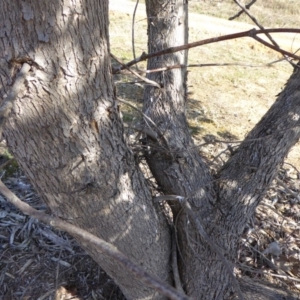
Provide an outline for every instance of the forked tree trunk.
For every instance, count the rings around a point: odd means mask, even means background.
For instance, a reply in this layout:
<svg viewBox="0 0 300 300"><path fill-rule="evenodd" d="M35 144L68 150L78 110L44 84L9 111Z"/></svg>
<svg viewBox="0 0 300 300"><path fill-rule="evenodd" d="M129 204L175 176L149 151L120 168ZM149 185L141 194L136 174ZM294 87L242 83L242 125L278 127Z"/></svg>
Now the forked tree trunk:
<svg viewBox="0 0 300 300"><path fill-rule="evenodd" d="M113 89L108 49L108 1L23 1L0 1L0 51L0 94L2 98L8 93L22 64L27 63L31 65L25 92L19 96L15 103L15 108L6 125L5 136L17 160L37 190L55 214L109 241L149 272L170 283L170 233L164 217L152 199L143 177L123 138L123 130ZM244 227L269 185L285 155L299 137L300 101L299 93L300 71L295 71L283 92L268 113L248 136L237 152L214 179L211 175L208 168L194 147L188 129L185 117L185 68L151 75L151 79L157 81L162 88L146 87L144 110L155 122L160 129L157 140L147 139L152 150L147 159L154 175L165 192L189 197L189 201L196 215L215 244L222 248L227 259L233 264L236 257L237 244ZM229 299L233 290L232 282L224 265L214 251L198 233L194 225L178 203L172 206L177 223L178 244L180 249L180 273L183 285L189 295L197 299ZM149 18L149 52L187 42L186 16L187 1L174 0L170 1L152 0L147 2L147 11ZM103 257L94 246L80 243L117 283L128 299L163 299L160 295L145 287L107 257ZM247 299L282 299L277 291L267 294L265 288L242 283L242 288L250 295ZM149 68L164 67L169 64L184 64L186 60L185 52L149 60ZM252 297L257 288L262 291Z"/></svg>
<svg viewBox="0 0 300 300"><path fill-rule="evenodd" d="M213 242L222 252L231 265L232 272L237 255L238 243L244 228L269 186L285 156L300 137L300 105L299 86L296 81L300 79L299 69L291 78L284 91L266 115L246 138L237 151L214 179L191 141L185 117L185 95L186 83L185 68L152 73L147 77L161 84L163 89L152 86L146 87L144 94L144 113L152 119L159 129L157 141L147 136L147 142L151 149L148 153L147 158L150 168L160 186L166 194L174 194L186 197L198 219ZM199 233L190 217L185 213L180 204L169 202L173 211L178 241L180 274L183 286L189 296L199 299L229 299L237 292L227 269L217 253ZM150 53L182 44L186 41L187 28L182 20L182 7L186 8L188 2L183 0L165 2L146 0L149 40L148 49ZM185 63L184 53L175 53L168 55L151 58L148 62L148 69L156 69ZM283 299L277 291L268 292L260 286L243 282L241 286L246 297L252 300L253 286L255 286L260 299ZM150 126L154 132L155 127L145 120L145 126ZM255 299L259 299L256 293Z"/></svg>
<svg viewBox="0 0 300 300"><path fill-rule="evenodd" d="M20 165L39 193L55 214L87 230L111 243L150 273L169 283L170 234L165 219L156 205L152 205L152 198L142 174L134 161L134 157L123 139L123 129L113 89L109 52L108 13L108 1L89 0L63 1L0 1L0 31L1 41L0 94L2 98L8 93L22 64L27 63L31 65L31 70L27 79L26 91L16 99L14 111L6 124L5 136L9 146ZM95 247L81 243L86 250L115 281L128 299L163 299L158 293L145 287L109 258L102 256Z"/></svg>

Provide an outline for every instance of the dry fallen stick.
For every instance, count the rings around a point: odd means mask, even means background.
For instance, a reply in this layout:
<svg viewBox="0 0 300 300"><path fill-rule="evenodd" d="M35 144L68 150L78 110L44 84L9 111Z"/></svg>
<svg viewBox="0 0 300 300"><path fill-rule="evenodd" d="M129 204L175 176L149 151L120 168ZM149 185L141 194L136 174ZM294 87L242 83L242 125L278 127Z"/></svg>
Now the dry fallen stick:
<svg viewBox="0 0 300 300"><path fill-rule="evenodd" d="M184 295L171 286L168 285L144 271L141 267L134 263L114 246L112 244L108 243L85 230L71 224L56 217L53 217L46 214L35 209L26 203L22 201L11 191L5 186L0 179L0 193L11 203L23 212L23 213L52 226L58 229L66 232L73 236L92 244L98 247L99 250L104 253L132 273L135 277L146 285L154 289L170 299L177 300L191 300L188 296Z"/></svg>

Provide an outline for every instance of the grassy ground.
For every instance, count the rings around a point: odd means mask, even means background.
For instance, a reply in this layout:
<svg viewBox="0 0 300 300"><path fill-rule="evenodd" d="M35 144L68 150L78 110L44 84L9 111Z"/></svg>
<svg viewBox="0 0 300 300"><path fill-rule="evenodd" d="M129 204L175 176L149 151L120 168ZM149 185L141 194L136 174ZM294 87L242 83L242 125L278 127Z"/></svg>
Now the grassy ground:
<svg viewBox="0 0 300 300"><path fill-rule="evenodd" d="M204 135L213 135L219 138L231 138L242 139L260 119L275 100L291 73L293 68L286 62L282 61L267 67L266 64L281 59L281 55L271 50L249 38L227 41L203 46L189 50L189 64L222 63L244 64L249 66L223 66L190 68L188 85L191 93L188 105L187 115L191 130L196 140L200 141ZM189 35L190 42L234 32L243 31L255 26L237 22L241 20L247 21L245 16L234 21L212 18L196 14L200 13L216 17L228 18L241 10L231 1L190 1L190 12L189 20L190 24ZM271 1L259 1L251 7L251 11L265 27L279 26L290 27L297 27L297 20L296 13L300 10L295 1L288 1L288 6L285 1L273 0ZM111 52L125 61L132 60L132 44L131 37L132 9L126 13L115 10L111 12ZM135 42L136 56L140 55L143 51L147 52L147 39L145 14L143 4L139 4L135 22ZM139 103L142 98L142 88L130 85L130 92L126 92L129 86L121 81L117 84L120 95L131 101ZM286 40L282 41L278 36L274 36L282 47L290 51L295 51L300 45L299 41L295 41L298 36L285 35ZM289 154L289 161L300 165L296 149ZM129 113L124 106L124 114L129 120ZM130 81L134 79L125 76L125 80ZM142 64L139 68L145 68Z"/></svg>
<svg viewBox="0 0 300 300"><path fill-rule="evenodd" d="M250 7L251 14L255 16L258 21L266 27L299 27L299 21L298 17L300 13L300 8L298 0L291 0L287 1L281 0L272 0L262 1L258 0L257 2ZM207 1L201 1L193 0L189 2L191 10L200 14L205 14L221 18L227 19L233 16L240 11L239 7L235 4L233 0ZM249 22L249 18L244 14L237 20L244 22ZM249 0L245 1L239 1L242 2L248 3L251 1Z"/></svg>

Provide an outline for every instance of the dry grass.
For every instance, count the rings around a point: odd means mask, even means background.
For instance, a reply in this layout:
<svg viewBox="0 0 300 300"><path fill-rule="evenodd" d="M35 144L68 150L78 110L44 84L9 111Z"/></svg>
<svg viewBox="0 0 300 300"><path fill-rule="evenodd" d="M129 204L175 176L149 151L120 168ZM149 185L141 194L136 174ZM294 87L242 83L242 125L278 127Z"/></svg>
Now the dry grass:
<svg viewBox="0 0 300 300"><path fill-rule="evenodd" d="M189 64L222 63L234 63L238 66L220 67L212 67L190 68L188 80L190 96L187 114L190 127L195 139L201 143L204 135L213 135L220 139L227 135L241 140L261 118L274 101L291 74L292 68L285 60L271 65L265 65L281 59L281 55L249 38L243 38L194 48L189 51ZM226 13L226 18L233 15L239 10L233 1L190 1L191 12L189 18L189 38L190 42L254 28L253 24L248 24L200 15L193 13L197 11L208 15L221 16ZM131 14L133 9L126 5L127 14L114 10L111 15L111 27L113 31L111 35L112 52L117 56L127 61L132 59L131 40ZM284 1L274 1L272 5L267 1L258 1L251 9L251 13L254 8L272 16L272 22L276 22L278 13L285 21L286 27L296 27L297 19L289 14L300 10L296 5L296 1L288 1L288 7ZM140 56L143 51L147 51L146 16L141 4L136 17L135 34L136 55ZM273 35L274 39L286 50L294 52L300 47L300 35ZM142 90L137 87L138 97L126 96L126 84L119 83L118 87L123 96L134 101L142 99ZM300 159L297 153L299 149L299 145L290 152L288 161L300 167ZM261 23L267 27L276 25ZM249 65L243 67L237 64ZM119 1L113 0L112 3Z"/></svg>
<svg viewBox="0 0 300 300"><path fill-rule="evenodd" d="M256 18L264 27L299 27L299 21L298 17L300 13L300 9L298 0L291 0L287 1L281 0L274 0L260 1L258 0L255 4L251 6L250 11ZM220 18L228 19L233 16L240 11L239 7L235 4L233 0L223 0L217 1L211 0L201 1L193 0L189 2L191 10L200 14L204 14L214 16ZM238 20L242 22L250 22L247 16L243 14ZM250 2L250 1L239 1L242 3L246 4Z"/></svg>
<svg viewBox="0 0 300 300"><path fill-rule="evenodd" d="M0 299L7 300L23 300L27 299L50 300L59 300L108 299L123 300L124 298L119 290L112 281L99 267L78 245L74 239L67 234L45 225L30 217L25 216L1 196L0 197ZM35 193L26 178L21 171L17 171L11 176L4 180L5 184L23 200L35 208L50 213L44 204Z"/></svg>

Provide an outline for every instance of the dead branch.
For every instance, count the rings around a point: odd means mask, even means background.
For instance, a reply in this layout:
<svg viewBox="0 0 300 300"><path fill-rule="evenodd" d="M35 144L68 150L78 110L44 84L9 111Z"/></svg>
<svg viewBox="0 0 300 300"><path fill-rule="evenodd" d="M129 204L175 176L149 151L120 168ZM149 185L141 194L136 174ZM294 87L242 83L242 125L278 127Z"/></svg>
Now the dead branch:
<svg viewBox="0 0 300 300"><path fill-rule="evenodd" d="M133 60L122 66L117 67L112 69L112 74L116 74L127 67L134 65L139 62L146 60L150 58L159 56L173 53L193 48L204 45L223 41L228 40L241 38L246 37L250 37L256 40L266 46L274 50L275 51L294 59L300 60L300 56L294 54L288 51L284 50L269 43L258 37L257 35L261 34L272 33L300 33L300 29L290 28L275 28L270 29L265 29L261 30L253 29L246 31L226 35L207 39L195 42L194 42L179 46L167 48L163 50L153 53L147 54L143 52L141 56Z"/></svg>
<svg viewBox="0 0 300 300"><path fill-rule="evenodd" d="M185 65L180 64L168 66L161 68L153 69L144 71L148 74L151 73L152 73L170 70L173 69L182 68L186 68L205 67L211 67L215 66L219 67L228 66L237 66L254 68L269 67L273 64L277 63L278 62L283 60L281 59L279 60L273 61L269 63L264 64L256 65L241 63L216 63L196 64L190 64L185 66Z"/></svg>
<svg viewBox="0 0 300 300"><path fill-rule="evenodd" d="M150 85L152 85L160 89L161 89L160 83L159 85L158 83L147 78L140 75L135 71L134 71L127 66L120 60L114 55L111 53L110 52L110 56L130 72L137 77L146 83Z"/></svg>
<svg viewBox="0 0 300 300"><path fill-rule="evenodd" d="M123 99L119 98L117 98L118 101L127 105L134 109L138 112L143 116L144 120L150 129L150 130L146 128L139 128L139 129L154 139L158 141L157 135L155 133L151 128L152 127L148 124L151 123L152 125L156 130L159 136L163 141L166 147L166 149L170 154L172 153L166 138L159 128L152 119L145 114L139 109L135 106L133 105L129 102Z"/></svg>
<svg viewBox="0 0 300 300"><path fill-rule="evenodd" d="M135 20L136 12L139 2L139 0L137 0L135 6L132 18L132 46L133 58L136 59L135 46L135 34L134 36L135 30ZM136 69L138 70L138 68L136 65Z"/></svg>
<svg viewBox="0 0 300 300"><path fill-rule="evenodd" d="M257 21L257 19L250 13L248 8L243 6L238 0L234 0L234 1L247 15L254 23L256 25L262 30L266 29ZM279 48L279 46L269 33L265 33L266 36L270 41L276 48ZM284 59L291 63L288 59L288 58L284 53L283 55Z"/></svg>
<svg viewBox="0 0 300 300"><path fill-rule="evenodd" d="M228 20L235 20L233 19L237 18L244 13L244 10L243 9L241 10L235 15L229 18ZM245 5L245 8L249 10L252 5L256 2L256 0L252 0L249 4Z"/></svg>
<svg viewBox="0 0 300 300"><path fill-rule="evenodd" d="M195 68L200 67L198 68L205 67L221 67L226 66L224 67L232 66L236 66L252 68L257 68L270 67L274 64L282 61L286 58L283 58L263 64L256 65L243 63L212 63L196 64L192 64L186 65L180 64L172 65L160 68L144 70L138 70L141 72L148 74L152 73L165 71L173 69L184 68ZM134 84L143 83L144 81L145 80L141 80L139 81L122 82L122 84Z"/></svg>
<svg viewBox="0 0 300 300"><path fill-rule="evenodd" d="M30 216L51 226L68 233L73 236L81 239L90 244L97 246L100 251L114 260L133 274L138 279L146 285L161 293L161 294L174 300L190 300L190 298L158 279L144 271L141 267L134 263L114 246L112 244L108 243L91 233L56 217L53 217L35 209L26 203L22 201L11 191L7 188L0 179L0 193L10 202L25 214Z"/></svg>
<svg viewBox="0 0 300 300"><path fill-rule="evenodd" d="M247 15L254 23L255 24L262 30L266 29L257 21L257 20L248 10L248 9L241 4L238 0L234 0L234 1ZM279 48L278 44L277 44L268 32L265 33L265 34L274 46Z"/></svg>

